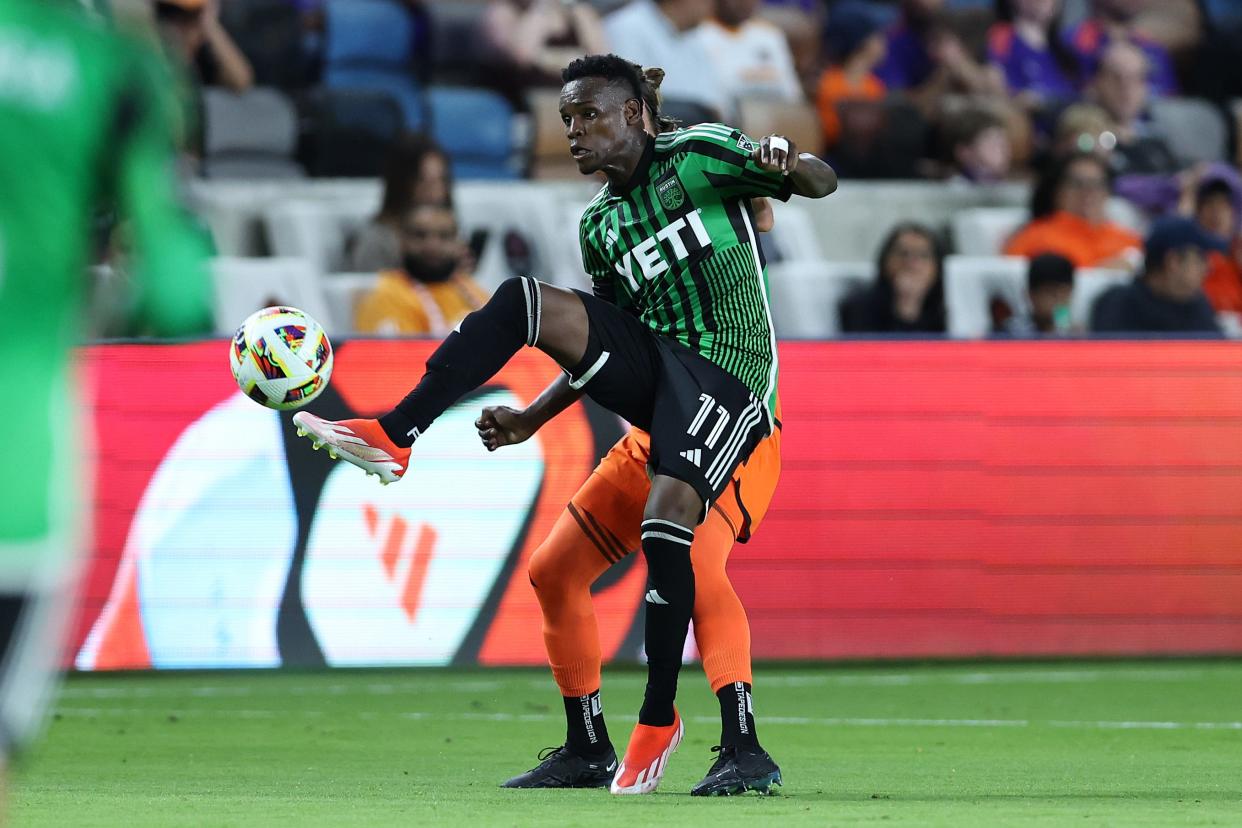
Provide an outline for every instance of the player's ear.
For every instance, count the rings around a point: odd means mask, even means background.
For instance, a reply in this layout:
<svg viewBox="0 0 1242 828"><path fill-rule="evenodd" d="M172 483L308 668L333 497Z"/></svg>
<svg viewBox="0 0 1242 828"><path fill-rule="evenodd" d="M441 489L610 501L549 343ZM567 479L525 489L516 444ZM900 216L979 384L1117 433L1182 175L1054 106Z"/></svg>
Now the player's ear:
<svg viewBox="0 0 1242 828"><path fill-rule="evenodd" d="M636 98L631 98L626 100L623 107L626 123L629 125L642 125L643 121L643 106L641 101Z"/></svg>

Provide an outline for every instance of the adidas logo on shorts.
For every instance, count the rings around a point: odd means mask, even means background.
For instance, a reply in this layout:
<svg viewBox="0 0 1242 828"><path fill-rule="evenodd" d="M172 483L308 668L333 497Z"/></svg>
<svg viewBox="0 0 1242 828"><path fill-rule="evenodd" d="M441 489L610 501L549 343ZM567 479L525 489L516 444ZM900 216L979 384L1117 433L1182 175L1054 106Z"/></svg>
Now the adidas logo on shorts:
<svg viewBox="0 0 1242 828"><path fill-rule="evenodd" d="M680 453L680 456L688 461L697 467L701 467L701 449L696 448L691 450L687 450Z"/></svg>

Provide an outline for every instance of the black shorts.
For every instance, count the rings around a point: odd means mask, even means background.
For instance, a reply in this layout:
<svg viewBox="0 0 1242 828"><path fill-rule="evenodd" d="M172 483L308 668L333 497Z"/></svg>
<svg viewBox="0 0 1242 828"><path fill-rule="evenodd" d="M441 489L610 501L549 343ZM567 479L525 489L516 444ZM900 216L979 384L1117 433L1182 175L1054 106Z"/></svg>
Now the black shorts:
<svg viewBox="0 0 1242 828"><path fill-rule="evenodd" d="M590 321L587 351L581 363L569 372L572 386L584 390L593 400L651 434L651 472L676 478L694 487L708 508L725 489L734 471L769 432L769 420L763 404L738 378L676 341L655 333L640 321L614 305L580 291Z"/></svg>

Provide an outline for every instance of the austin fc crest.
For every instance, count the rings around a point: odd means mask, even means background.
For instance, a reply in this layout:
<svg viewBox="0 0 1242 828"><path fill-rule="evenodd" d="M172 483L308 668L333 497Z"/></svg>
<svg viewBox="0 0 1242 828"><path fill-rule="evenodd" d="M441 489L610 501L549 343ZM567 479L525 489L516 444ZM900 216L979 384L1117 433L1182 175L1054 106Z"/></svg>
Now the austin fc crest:
<svg viewBox="0 0 1242 828"><path fill-rule="evenodd" d="M657 191L660 202L666 210L672 211L681 207L685 201L685 194L678 179L674 177L657 185Z"/></svg>

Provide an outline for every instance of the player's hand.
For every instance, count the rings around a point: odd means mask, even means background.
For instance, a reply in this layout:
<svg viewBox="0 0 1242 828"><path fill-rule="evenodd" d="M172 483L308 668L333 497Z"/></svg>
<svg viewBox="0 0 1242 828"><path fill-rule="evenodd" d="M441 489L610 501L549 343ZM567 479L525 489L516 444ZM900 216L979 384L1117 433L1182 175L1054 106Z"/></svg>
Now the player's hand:
<svg viewBox="0 0 1242 828"><path fill-rule="evenodd" d="M771 172L780 172L787 176L796 169L799 158L797 150L793 141L783 136L771 135L763 138L751 157L761 169Z"/></svg>
<svg viewBox="0 0 1242 828"><path fill-rule="evenodd" d="M531 437L535 431L526 420L524 413L506 406L484 407L475 423L480 439L489 452L503 446L512 445L523 442Z"/></svg>
<svg viewBox="0 0 1242 828"><path fill-rule="evenodd" d="M754 218L755 228L756 231L762 233L770 232L774 228L775 222L775 217L773 208L769 199L760 197L751 199L750 203Z"/></svg>

